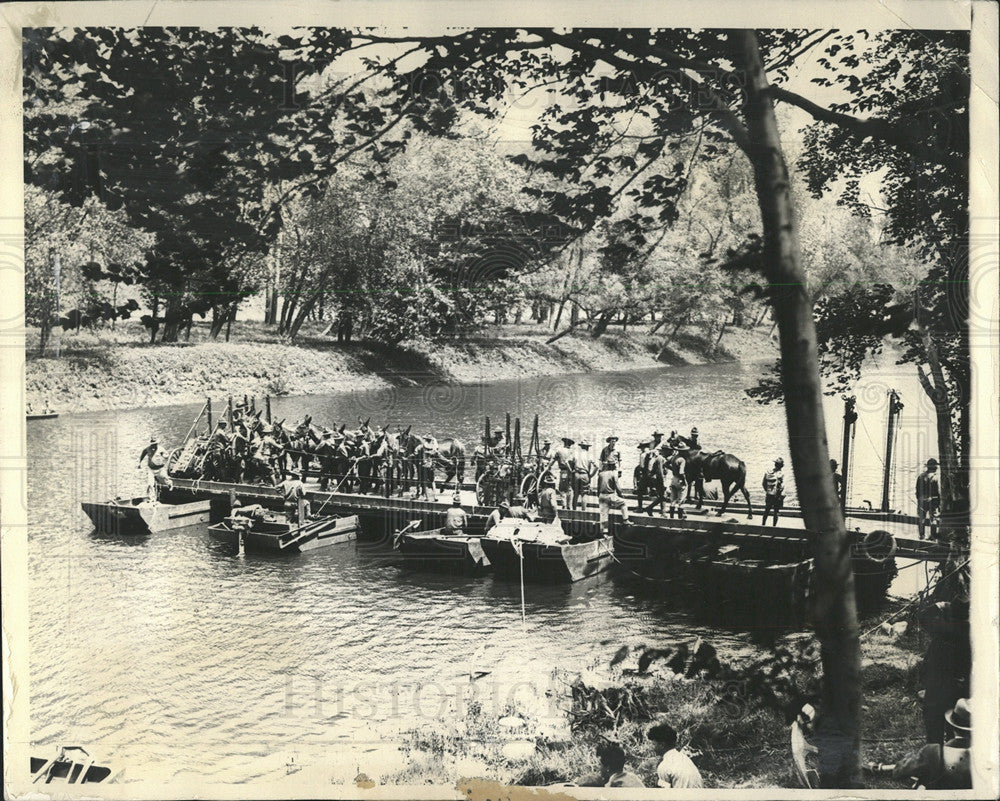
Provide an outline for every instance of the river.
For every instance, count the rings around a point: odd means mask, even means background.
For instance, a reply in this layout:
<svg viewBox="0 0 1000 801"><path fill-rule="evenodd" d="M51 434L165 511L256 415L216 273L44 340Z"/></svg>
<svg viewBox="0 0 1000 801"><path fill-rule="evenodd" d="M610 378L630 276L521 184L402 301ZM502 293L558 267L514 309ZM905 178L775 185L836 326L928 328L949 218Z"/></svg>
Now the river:
<svg viewBox="0 0 1000 801"><path fill-rule="evenodd" d="M704 635L728 654L753 650L746 634L703 630L684 610L612 573L568 587L527 587L523 625L519 587L486 579L466 580L401 571L388 553L364 544L337 546L289 558L237 557L213 545L201 527L134 539L97 534L79 507L81 500L141 492L145 482L136 460L151 433L167 446L182 441L198 408L179 406L120 412L87 413L28 423L30 710L32 742L45 751L61 744L83 744L104 763L125 769L121 780L155 777L173 781L233 782L282 778L290 759L346 778L364 763L392 767L400 758L391 741L396 733L453 713L469 687L468 672L486 666L497 704L519 693L515 680L526 681L542 697L555 671L575 670L609 658L622 642L658 643ZM525 442L537 411L543 436L587 436L600 447L608 431L620 435L627 477L636 460L635 442L653 431L699 427L704 447L729 449L747 461L750 491L759 504L759 478L775 456L788 456L783 406L761 406L740 392L760 375L761 366L731 364L634 372L548 377L521 381L272 399L274 415L290 422L312 413L315 423L356 425L358 417L476 441L486 414L502 426L505 412L520 415ZM892 505L912 512L912 485L922 462L934 451L933 413L909 367L873 366L857 389L859 413L852 500L880 502L887 387L899 389L905 404ZM839 456L841 401L831 396L827 405L831 450Z"/></svg>

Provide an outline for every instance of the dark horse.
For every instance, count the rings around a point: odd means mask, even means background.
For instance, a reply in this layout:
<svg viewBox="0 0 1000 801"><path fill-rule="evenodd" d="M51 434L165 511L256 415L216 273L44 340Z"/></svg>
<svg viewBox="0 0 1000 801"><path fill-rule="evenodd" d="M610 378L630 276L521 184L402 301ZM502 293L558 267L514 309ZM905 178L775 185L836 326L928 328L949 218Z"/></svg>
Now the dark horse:
<svg viewBox="0 0 1000 801"><path fill-rule="evenodd" d="M720 451L708 453L698 450L687 453L685 475L689 489L693 486L696 491L697 508L701 507L704 495L702 482L717 480L721 482L723 493L723 503L718 513L720 516L725 513L730 498L737 490L742 492L748 506L748 518L754 517L749 494L745 486L746 476L746 467L744 462L734 455Z"/></svg>

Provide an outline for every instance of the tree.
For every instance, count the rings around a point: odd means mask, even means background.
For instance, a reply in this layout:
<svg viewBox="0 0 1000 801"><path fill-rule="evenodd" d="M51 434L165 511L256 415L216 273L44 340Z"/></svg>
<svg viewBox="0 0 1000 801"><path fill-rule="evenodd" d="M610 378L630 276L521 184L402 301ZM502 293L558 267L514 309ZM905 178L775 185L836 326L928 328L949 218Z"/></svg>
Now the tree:
<svg viewBox="0 0 1000 801"><path fill-rule="evenodd" d="M687 181L682 163L670 171L649 169L670 146L674 134L703 120L707 145L734 142L751 165L762 226L760 256L781 340L781 368L794 472L807 528L816 532L816 593L813 618L820 641L824 671L824 705L821 770L824 786L853 786L859 779L860 663L849 544L829 468L816 333L807 281L801 262L788 175L774 111L776 97L834 125L845 139L860 143L870 138L908 158L938 158L948 169L955 166L950 154L931 153L920 133L881 118L863 119L841 110L826 108L780 86L788 67L829 34L819 31L535 30L468 31L440 37L386 37L366 31L355 31L353 48L391 44L421 56L408 71L372 58L372 70L395 81L396 90L381 95L390 118L423 113L428 102L444 95L485 116L496 116L499 93L557 83L563 100L550 106L534 128L532 164L575 183L579 191L545 194L550 209L569 224L590 231L596 220L608 216L616 199L625 192L665 222L677 214L677 200ZM643 118L633 153L622 155L610 149L627 135L629 118ZM492 77L489 87L474 79L483 73ZM434 92L413 93L431 80Z"/></svg>
<svg viewBox="0 0 1000 801"><path fill-rule="evenodd" d="M849 99L830 110L808 107L801 98L777 96L806 109L819 121L808 131L801 163L813 194L831 193L860 216L882 216L881 228L887 242L910 251L930 266L920 271L913 282L893 293L871 291L860 304L842 304L836 317L826 310L831 349L844 344L844 332L854 330L859 314L884 323L864 347L848 348L842 367L854 371L861 357L876 350L886 334L903 338L903 360L916 366L921 385L936 408L944 527L963 532L968 526L971 375L968 350L968 158L969 32L896 30L878 33L871 43L862 46L857 35L835 34L827 42L821 63L828 73L815 82L838 87ZM863 196L860 177L877 170L882 174L880 199ZM865 123L849 115L871 115Z"/></svg>

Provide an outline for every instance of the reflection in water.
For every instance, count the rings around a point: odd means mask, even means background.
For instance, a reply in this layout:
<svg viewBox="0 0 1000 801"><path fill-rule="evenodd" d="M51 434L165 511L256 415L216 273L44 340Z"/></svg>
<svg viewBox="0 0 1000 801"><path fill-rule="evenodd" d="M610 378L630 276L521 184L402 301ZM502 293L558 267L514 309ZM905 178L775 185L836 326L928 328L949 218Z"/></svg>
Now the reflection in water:
<svg viewBox="0 0 1000 801"><path fill-rule="evenodd" d="M202 526L131 538L96 534L78 504L85 499L140 493L145 483L136 459L151 433L166 443L180 443L197 410L196 406L73 415L28 426L31 718L32 740L45 746L77 741L130 775L197 776L202 782L282 778L289 758L333 775L336 758L366 750L386 756L382 738L459 707L472 670L486 670L504 698L503 681L536 681L543 696L554 669L574 670L609 658L623 641L653 643L704 634L728 650L749 651L749 636L703 628L657 586L617 571L570 586L526 586L522 624L520 587L516 584L422 573L401 568L388 548L344 544L285 559L249 554L242 558L214 542ZM635 442L658 426L666 431L697 426L707 447L729 449L747 461L751 493L774 455L787 455L783 409L746 401L739 390L754 383L757 367L726 365L617 375L582 375L429 391L418 387L360 395L273 399L274 415L292 422L310 412L318 423L355 423L359 414L384 424L464 438L470 448L481 433L484 415L502 427L506 410L521 417L525 440L538 412L543 436L567 432L601 442L610 431L620 435L627 476L636 460ZM899 505L906 509L913 480L932 440L932 413L919 402L919 390L907 376L876 376L858 407L864 422L856 447L855 498L879 498L882 471L875 455L884 436L883 386L897 386L907 402L898 481ZM834 451L839 443L839 401L831 398L828 409Z"/></svg>

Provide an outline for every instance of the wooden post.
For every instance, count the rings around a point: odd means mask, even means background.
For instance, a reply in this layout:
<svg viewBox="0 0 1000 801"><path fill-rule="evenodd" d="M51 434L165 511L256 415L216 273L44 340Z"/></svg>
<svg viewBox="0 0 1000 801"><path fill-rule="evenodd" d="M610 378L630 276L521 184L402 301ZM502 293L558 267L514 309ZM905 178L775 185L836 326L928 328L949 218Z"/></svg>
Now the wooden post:
<svg viewBox="0 0 1000 801"><path fill-rule="evenodd" d="M208 423L208 433L210 437L214 429L213 428L212 413L211 398L209 397L206 402L207 417Z"/></svg>
<svg viewBox="0 0 1000 801"><path fill-rule="evenodd" d="M489 448L489 444L491 439L491 433L490 418L487 416L485 419L485 431L484 435L485 437L484 449Z"/></svg>
<svg viewBox="0 0 1000 801"><path fill-rule="evenodd" d="M272 420L271 405L269 396L265 396L265 407L266 417L268 424L271 424Z"/></svg>
<svg viewBox="0 0 1000 801"><path fill-rule="evenodd" d="M886 512L890 511L889 505L890 501L889 495L892 467L894 436L898 419L904 406L900 400L899 395L895 389L888 390L889 400L883 480L883 487L881 511Z"/></svg>
<svg viewBox="0 0 1000 801"><path fill-rule="evenodd" d="M849 472L852 467L850 463L851 443L853 439L855 426L858 416L855 408L856 400L854 396L846 396L844 400L842 459L842 478L840 490L840 504L842 510L846 508L847 492Z"/></svg>
<svg viewBox="0 0 1000 801"><path fill-rule="evenodd" d="M227 412L228 416L228 427L231 432L233 429L233 407L232 396L229 396L228 401L228 408Z"/></svg>
<svg viewBox="0 0 1000 801"><path fill-rule="evenodd" d="M506 447L509 454L512 448L511 443L511 438L512 434L511 427L511 416L509 412L506 412L505 425Z"/></svg>

